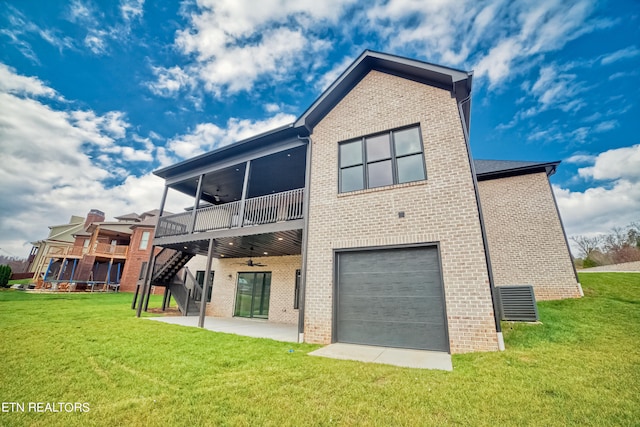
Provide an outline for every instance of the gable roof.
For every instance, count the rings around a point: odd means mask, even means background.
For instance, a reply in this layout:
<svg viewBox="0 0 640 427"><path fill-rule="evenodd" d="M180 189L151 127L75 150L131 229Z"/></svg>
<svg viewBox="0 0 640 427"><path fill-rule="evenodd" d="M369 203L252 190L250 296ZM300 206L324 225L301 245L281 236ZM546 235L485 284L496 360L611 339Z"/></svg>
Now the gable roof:
<svg viewBox="0 0 640 427"><path fill-rule="evenodd" d="M311 134L313 127L372 69L448 90L460 101L470 96L472 81L472 73L416 60L369 50L365 50L319 97L295 122L275 129L213 150L197 156L157 170L153 172L156 176L167 179L189 171L204 167L220 160L243 154L271 143L297 139ZM462 105L465 122L469 129L470 102Z"/></svg>
<svg viewBox="0 0 640 427"><path fill-rule="evenodd" d="M412 59L373 51L365 50L321 95L294 123L295 127L305 126L309 131L367 74L372 70L376 70L451 91L459 102L468 97L471 93L472 81L472 72L468 72ZM465 116L468 129L469 103L465 103Z"/></svg>
<svg viewBox="0 0 640 427"><path fill-rule="evenodd" d="M553 175L556 171L557 166L561 163L560 161L544 162L521 161L501 160L474 160L474 165L475 171L478 181L500 178L511 176L521 175L540 172L544 172L549 176Z"/></svg>
<svg viewBox="0 0 640 427"><path fill-rule="evenodd" d="M123 221L140 221L140 217L137 213L133 212L123 215L122 215L115 217L116 220Z"/></svg>

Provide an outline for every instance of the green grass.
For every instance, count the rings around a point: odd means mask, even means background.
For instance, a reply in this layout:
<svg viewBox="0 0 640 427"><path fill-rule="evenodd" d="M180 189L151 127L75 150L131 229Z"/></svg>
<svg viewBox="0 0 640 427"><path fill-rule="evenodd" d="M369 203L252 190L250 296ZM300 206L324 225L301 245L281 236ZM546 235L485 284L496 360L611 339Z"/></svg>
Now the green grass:
<svg viewBox="0 0 640 427"><path fill-rule="evenodd" d="M504 324L506 352L453 355L454 372L419 370L306 356L317 346L248 338L136 319L130 307L130 294L30 294L10 290L0 291L0 402L89 402L89 413L0 413L0 425L70 426L77 425L247 425L471 425L476 426L521 425L638 425L640 418L640 274L582 274L581 278L586 296L582 299L538 303L542 324ZM151 304L160 305L156 296Z"/></svg>
<svg viewBox="0 0 640 427"><path fill-rule="evenodd" d="M32 279L19 279L17 280L9 280L9 285L20 284L29 284L35 281Z"/></svg>

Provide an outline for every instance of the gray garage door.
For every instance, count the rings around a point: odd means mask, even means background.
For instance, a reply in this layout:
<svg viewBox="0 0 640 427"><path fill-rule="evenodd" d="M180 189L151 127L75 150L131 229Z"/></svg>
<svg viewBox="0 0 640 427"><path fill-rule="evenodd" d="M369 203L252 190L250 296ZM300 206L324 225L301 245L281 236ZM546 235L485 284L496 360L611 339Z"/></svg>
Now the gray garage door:
<svg viewBox="0 0 640 427"><path fill-rule="evenodd" d="M339 253L337 259L337 280L336 341L341 342L392 347L422 349L449 352L449 347L446 328L443 291L436 246L425 247L345 252Z"/></svg>

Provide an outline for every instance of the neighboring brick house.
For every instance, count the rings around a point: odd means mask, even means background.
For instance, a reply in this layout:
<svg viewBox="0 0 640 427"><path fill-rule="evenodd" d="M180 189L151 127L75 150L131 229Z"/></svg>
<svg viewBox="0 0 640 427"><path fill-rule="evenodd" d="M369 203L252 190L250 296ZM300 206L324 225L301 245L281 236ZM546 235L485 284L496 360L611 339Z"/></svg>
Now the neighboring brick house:
<svg viewBox="0 0 640 427"><path fill-rule="evenodd" d="M497 350L501 345L500 325L495 314L494 285L533 284L538 300L580 296L581 292L547 176L554 172L558 163L471 161L468 136L472 74L462 71L366 50L293 124L224 147L154 172L166 180L161 212L170 190L193 196L193 208L176 215L161 214L153 243L162 249L149 270L146 285L166 286L181 305L199 306L202 293L212 284L211 300L201 315L254 317L298 325L301 340L313 343L345 342L456 353ZM197 273L174 274L184 265Z"/></svg>
<svg viewBox="0 0 640 427"><path fill-rule="evenodd" d="M75 240L73 234L83 229L85 218L77 216L72 216L67 224L53 225L49 227L50 231L48 237L45 239L34 242L28 258L28 272L33 273L32 277L37 277L45 272L49 261L46 255L51 247L73 247Z"/></svg>
<svg viewBox="0 0 640 427"><path fill-rule="evenodd" d="M113 221L105 221L105 213L93 208L85 218L73 217L75 226L72 232L67 233L72 242L66 241L62 243L53 242L47 245L46 250L38 250L41 260L38 267L33 269L35 277L43 277L45 281L54 282L76 283L78 289L86 288L87 283L96 282L102 288L110 287L128 291L135 290L144 263L148 262L153 245L152 240L159 213L157 209L139 215L134 213L119 216Z"/></svg>

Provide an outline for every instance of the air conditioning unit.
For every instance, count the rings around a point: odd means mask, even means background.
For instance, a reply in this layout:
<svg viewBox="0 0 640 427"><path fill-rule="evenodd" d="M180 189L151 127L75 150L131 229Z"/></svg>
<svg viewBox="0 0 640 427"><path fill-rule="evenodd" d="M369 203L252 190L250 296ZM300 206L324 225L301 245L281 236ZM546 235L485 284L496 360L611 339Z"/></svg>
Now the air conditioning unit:
<svg viewBox="0 0 640 427"><path fill-rule="evenodd" d="M533 286L529 285L514 285L510 286L498 286L495 288L498 301L499 313L502 320L513 321L523 321L534 322L539 319Z"/></svg>

